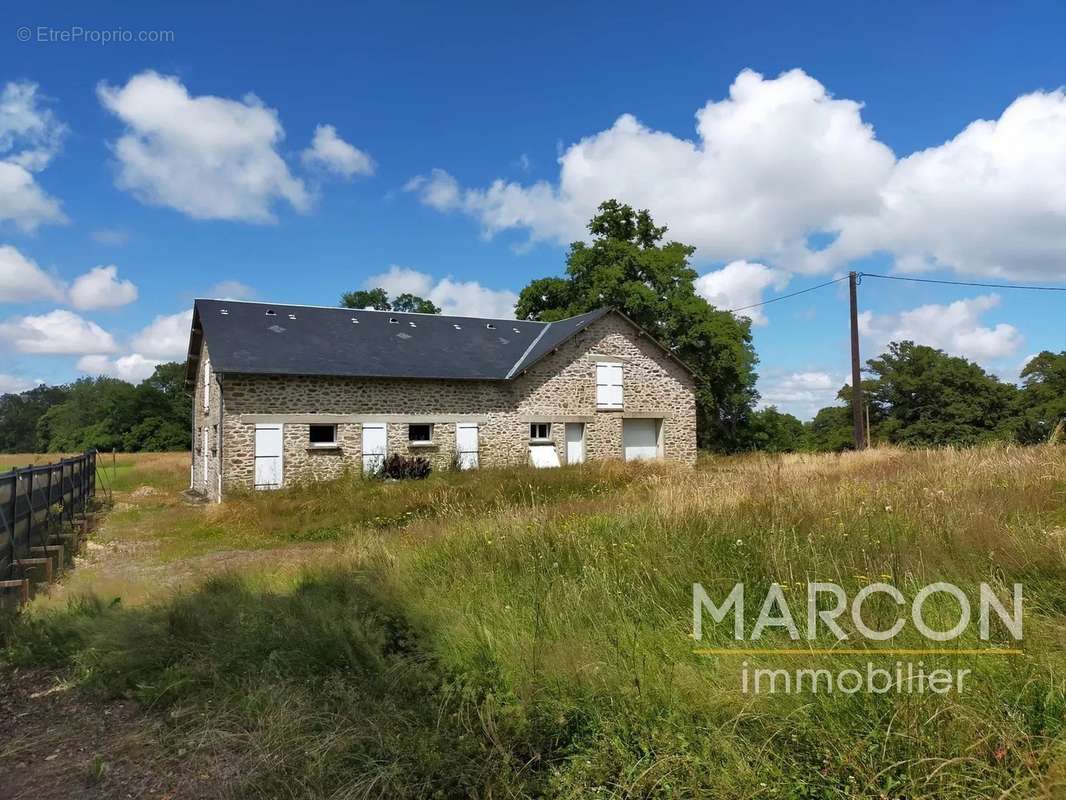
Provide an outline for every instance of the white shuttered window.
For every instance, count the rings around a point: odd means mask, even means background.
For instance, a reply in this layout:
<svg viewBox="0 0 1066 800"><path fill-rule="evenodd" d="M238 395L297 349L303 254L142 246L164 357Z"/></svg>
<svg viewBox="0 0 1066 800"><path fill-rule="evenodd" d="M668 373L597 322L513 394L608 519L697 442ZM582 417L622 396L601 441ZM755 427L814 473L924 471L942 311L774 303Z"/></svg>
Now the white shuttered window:
<svg viewBox="0 0 1066 800"><path fill-rule="evenodd" d="M596 364L597 384L597 407L601 409L623 409L623 363L611 362L600 362Z"/></svg>

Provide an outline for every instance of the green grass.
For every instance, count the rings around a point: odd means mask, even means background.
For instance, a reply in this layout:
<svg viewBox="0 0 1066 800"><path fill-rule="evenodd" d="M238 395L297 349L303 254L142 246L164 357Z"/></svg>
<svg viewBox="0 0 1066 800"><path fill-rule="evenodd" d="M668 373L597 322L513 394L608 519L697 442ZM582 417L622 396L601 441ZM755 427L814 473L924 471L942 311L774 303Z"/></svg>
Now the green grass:
<svg viewBox="0 0 1066 800"><path fill-rule="evenodd" d="M844 457L741 458L705 461L697 473L622 468L465 474L410 485L345 482L238 498L210 517L227 542L260 532L272 542L315 537L318 529L336 530L343 552L336 564L296 574L268 571L221 576L176 597L134 608L85 597L62 609L27 613L5 632L7 661L67 667L86 690L133 695L171 720L185 746L221 752L240 765L232 794L251 797L892 798L1061 797L1066 790L1066 452L1058 448L924 452L883 451ZM853 594L877 579L890 581L909 595L933 580L953 581L975 598L977 583L1024 584L1026 615L1022 657L931 655L926 665L973 669L971 689L963 694L745 695L739 690L739 658L696 656L691 633L691 583L698 580L720 597L738 580L746 584L748 628L771 581L783 584L802 617L801 584L833 580ZM871 660L864 656L782 657L749 657L754 666L840 668ZM951 646L1013 645L995 625L992 643L978 642L972 628ZM951 603L930 604L930 623L947 627ZM729 646L731 630L722 625L702 645ZM873 603L870 616L886 624L896 607ZM928 646L909 629L893 646ZM795 645L778 633L754 644Z"/></svg>

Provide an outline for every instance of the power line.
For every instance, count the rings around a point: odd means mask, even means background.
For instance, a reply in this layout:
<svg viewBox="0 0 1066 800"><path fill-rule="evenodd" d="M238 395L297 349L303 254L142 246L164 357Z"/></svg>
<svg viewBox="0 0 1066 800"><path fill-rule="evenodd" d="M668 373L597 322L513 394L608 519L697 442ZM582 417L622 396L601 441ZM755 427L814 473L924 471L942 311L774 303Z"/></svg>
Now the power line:
<svg viewBox="0 0 1066 800"><path fill-rule="evenodd" d="M859 272L858 277L871 277L889 280L936 284L978 287L998 289L1009 289L1051 291L1066 291L1066 287L1037 286L1009 284L997 284L946 280L942 279L932 279Z"/></svg>
<svg viewBox="0 0 1066 800"><path fill-rule="evenodd" d="M778 296L761 302L737 308L729 309L726 311L733 313L750 309L787 299L835 284L848 279L847 275L839 278L787 294Z"/></svg>

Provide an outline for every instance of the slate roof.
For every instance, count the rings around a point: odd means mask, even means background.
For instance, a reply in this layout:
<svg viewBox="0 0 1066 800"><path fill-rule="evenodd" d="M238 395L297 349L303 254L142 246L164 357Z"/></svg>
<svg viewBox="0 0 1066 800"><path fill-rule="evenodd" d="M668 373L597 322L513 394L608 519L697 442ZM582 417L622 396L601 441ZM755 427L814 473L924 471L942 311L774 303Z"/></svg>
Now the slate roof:
<svg viewBox="0 0 1066 800"><path fill-rule="evenodd" d="M206 336L213 371L239 373L437 379L501 380L513 379L585 327L611 312L607 307L556 322L494 319L205 299L195 300L186 377L188 384L194 383L201 338Z"/></svg>

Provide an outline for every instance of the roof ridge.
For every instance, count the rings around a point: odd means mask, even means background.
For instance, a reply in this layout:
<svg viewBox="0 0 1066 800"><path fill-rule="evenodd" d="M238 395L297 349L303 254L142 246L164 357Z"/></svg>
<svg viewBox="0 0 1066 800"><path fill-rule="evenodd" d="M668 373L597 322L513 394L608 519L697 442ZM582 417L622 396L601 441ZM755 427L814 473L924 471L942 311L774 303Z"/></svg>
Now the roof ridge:
<svg viewBox="0 0 1066 800"><path fill-rule="evenodd" d="M198 302L233 303L289 308L301 308L325 310L335 310L351 313L358 312L382 314L400 314L404 315L454 319L473 319L509 323L521 322L547 326L549 323L537 320L471 315L418 312L372 309L366 308L355 309L342 306L329 306L308 304L278 303L256 300L245 300L204 297L194 298L194 304Z"/></svg>

